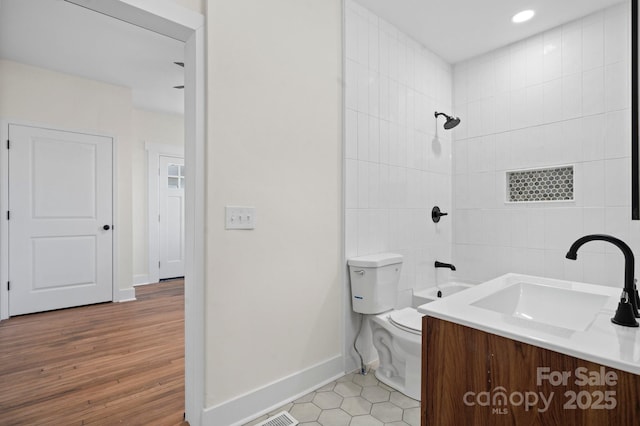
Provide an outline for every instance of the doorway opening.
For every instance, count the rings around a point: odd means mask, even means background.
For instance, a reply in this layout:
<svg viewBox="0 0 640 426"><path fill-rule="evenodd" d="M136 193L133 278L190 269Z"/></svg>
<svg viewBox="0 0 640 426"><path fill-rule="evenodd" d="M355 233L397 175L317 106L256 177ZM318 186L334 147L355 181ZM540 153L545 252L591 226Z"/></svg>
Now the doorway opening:
<svg viewBox="0 0 640 426"><path fill-rule="evenodd" d="M129 0L104 0L97 2L86 0L69 1L117 20L142 27L184 43L185 158L185 311L185 382L186 420L193 424L199 424L204 404L204 310L204 236L201 231L204 227L204 147L205 143L204 38L204 17L200 14L183 8L170 2L137 2L133 6ZM8 280L7 260L8 256L8 245L3 236L0 248L0 283L0 318L8 317L8 295L5 284ZM8 225L3 213L0 223L0 234L6 237ZM4 208L9 201L4 189L0 201ZM116 276L119 272L118 265L113 269ZM3 177L3 188L7 180ZM35 118L40 122L46 121Z"/></svg>
<svg viewBox="0 0 640 426"><path fill-rule="evenodd" d="M184 277L185 252L184 247L185 239L184 230L184 195L186 183L185 179L184 152L182 147L166 144L146 143L145 147L147 155L148 185L148 273L147 281L152 283L169 279Z"/></svg>

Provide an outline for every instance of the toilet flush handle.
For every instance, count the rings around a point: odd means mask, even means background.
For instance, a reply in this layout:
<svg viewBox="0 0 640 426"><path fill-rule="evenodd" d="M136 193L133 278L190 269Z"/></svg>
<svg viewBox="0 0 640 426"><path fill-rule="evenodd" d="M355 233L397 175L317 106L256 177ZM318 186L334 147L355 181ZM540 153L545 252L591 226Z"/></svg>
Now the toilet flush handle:
<svg viewBox="0 0 640 426"><path fill-rule="evenodd" d="M353 272L359 275L364 275L365 273L365 271L363 270L357 270Z"/></svg>

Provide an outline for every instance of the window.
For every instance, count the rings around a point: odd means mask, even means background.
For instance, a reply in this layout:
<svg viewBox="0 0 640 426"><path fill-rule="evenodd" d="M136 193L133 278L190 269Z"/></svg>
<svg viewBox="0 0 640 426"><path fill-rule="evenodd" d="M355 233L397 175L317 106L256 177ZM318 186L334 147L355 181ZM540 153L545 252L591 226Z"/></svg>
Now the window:
<svg viewBox="0 0 640 426"><path fill-rule="evenodd" d="M184 175L184 166L177 164L172 164L168 164L168 169L167 173L168 177L168 189L184 189L185 180Z"/></svg>

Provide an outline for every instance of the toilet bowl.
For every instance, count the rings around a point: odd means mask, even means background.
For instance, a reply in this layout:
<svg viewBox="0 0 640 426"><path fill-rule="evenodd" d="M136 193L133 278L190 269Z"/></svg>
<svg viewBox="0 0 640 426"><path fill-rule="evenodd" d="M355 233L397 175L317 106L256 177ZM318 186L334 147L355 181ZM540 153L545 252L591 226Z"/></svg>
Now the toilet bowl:
<svg viewBox="0 0 640 426"><path fill-rule="evenodd" d="M379 359L379 366L375 374L381 382L416 400L420 400L421 368L421 324L422 314L413 308L394 309L395 305L402 262L402 255L389 253L350 258L348 262L350 274L353 310L366 315L371 326L373 344Z"/></svg>
<svg viewBox="0 0 640 426"><path fill-rule="evenodd" d="M421 333L422 315L415 308L405 308L397 310L393 310L369 317L372 334L373 343L379 358L379 366L375 373L376 378L385 384L416 400L420 400L421 386L421 348L422 342Z"/></svg>

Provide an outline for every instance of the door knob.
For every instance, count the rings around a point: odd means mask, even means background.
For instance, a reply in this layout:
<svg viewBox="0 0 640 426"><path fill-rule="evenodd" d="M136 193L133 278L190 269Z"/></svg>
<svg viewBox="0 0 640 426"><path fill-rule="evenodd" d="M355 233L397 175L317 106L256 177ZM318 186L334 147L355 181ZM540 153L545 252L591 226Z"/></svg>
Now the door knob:
<svg viewBox="0 0 640 426"><path fill-rule="evenodd" d="M110 225L104 225L103 228L104 230L108 230L110 229Z"/></svg>

